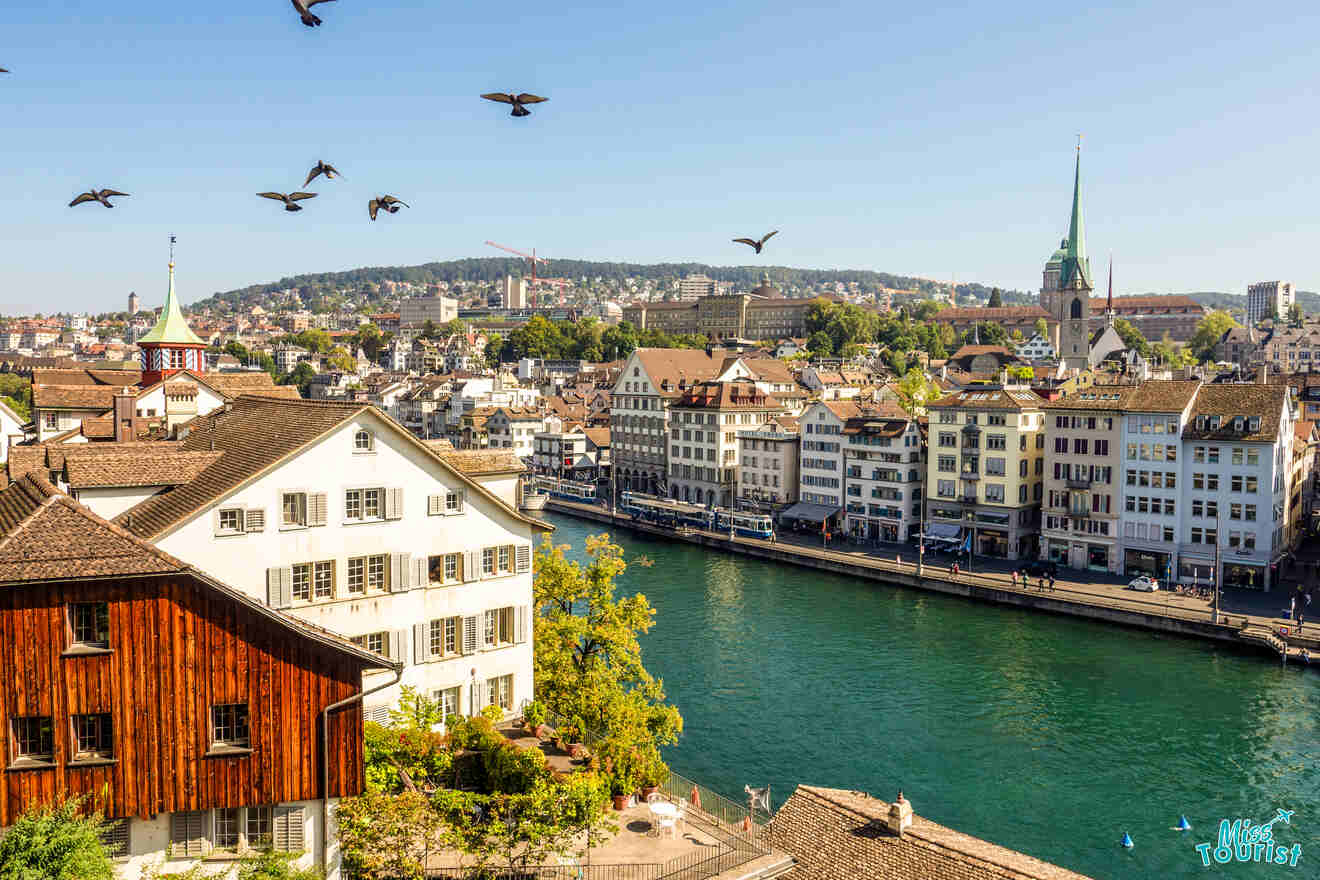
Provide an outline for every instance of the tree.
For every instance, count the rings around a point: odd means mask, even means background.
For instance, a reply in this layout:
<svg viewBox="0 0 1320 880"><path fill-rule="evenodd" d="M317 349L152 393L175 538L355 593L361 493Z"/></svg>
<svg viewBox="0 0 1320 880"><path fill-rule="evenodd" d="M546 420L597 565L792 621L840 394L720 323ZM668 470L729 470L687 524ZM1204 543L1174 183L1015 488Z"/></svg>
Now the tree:
<svg viewBox="0 0 1320 880"><path fill-rule="evenodd" d="M998 287L994 287L991 292L987 303L987 307L992 308L999 308L1004 306L1002 293Z"/></svg>
<svg viewBox="0 0 1320 880"><path fill-rule="evenodd" d="M104 823L98 815L79 815L84 798L73 798L52 806L44 806L26 811L0 840L0 880L114 880L114 873L110 859L99 837Z"/></svg>
<svg viewBox="0 0 1320 880"><path fill-rule="evenodd" d="M970 343L974 339L979 338L979 344L1009 347L1010 341L1007 332L1000 323L980 322L976 326L976 333L967 335L966 342Z"/></svg>
<svg viewBox="0 0 1320 880"><path fill-rule="evenodd" d="M433 320L428 318L424 323L419 336L425 339L432 340L436 339L439 334L437 326Z"/></svg>
<svg viewBox="0 0 1320 880"><path fill-rule="evenodd" d="M366 880L419 880L424 876L427 854L445 849L450 841L445 839L441 817L422 793L412 792L394 795L366 792L361 795L341 800L336 808L342 859L349 875Z"/></svg>
<svg viewBox="0 0 1320 880"><path fill-rule="evenodd" d="M316 369L309 363L301 360L295 367L293 371L280 379L279 384L297 386L301 396L307 397L310 386L311 380L317 373Z"/></svg>
<svg viewBox="0 0 1320 880"><path fill-rule="evenodd" d="M820 357L828 357L833 354L833 342L829 335L823 330L819 330L812 333L808 339L806 346L808 350L813 356Z"/></svg>
<svg viewBox="0 0 1320 880"><path fill-rule="evenodd" d="M342 346L337 346L328 353L326 360L326 364L331 369L346 372L354 372L357 368L357 360L347 349Z"/></svg>
<svg viewBox="0 0 1320 880"><path fill-rule="evenodd" d="M1031 381L1034 377L1034 369L1030 366L1024 365L1008 366L1007 371L1008 377L1026 381Z"/></svg>
<svg viewBox="0 0 1320 880"><path fill-rule="evenodd" d="M250 359L250 365L254 365L259 367L269 373L273 378L278 379L280 374L272 356L265 352L255 352Z"/></svg>
<svg viewBox="0 0 1320 880"><path fill-rule="evenodd" d="M16 374L8 373L0 373L0 397L15 413L23 418L31 418L31 382ZM7 442L4 438L0 438L0 442Z"/></svg>
<svg viewBox="0 0 1320 880"><path fill-rule="evenodd" d="M1124 318L1117 318L1114 323L1114 327L1127 349L1136 349L1143 358L1149 358L1151 354L1151 346L1142 333L1132 324Z"/></svg>
<svg viewBox="0 0 1320 880"><path fill-rule="evenodd" d="M636 327L629 322L623 321L617 325L605 328L601 337L603 356L606 360L619 360L627 358L638 346Z"/></svg>
<svg viewBox="0 0 1320 880"><path fill-rule="evenodd" d="M249 362L251 354L247 347L237 341L231 341L226 345L224 350L245 365Z"/></svg>
<svg viewBox="0 0 1320 880"><path fill-rule="evenodd" d="M1288 313L1288 320L1293 326L1298 327L1302 326L1303 317L1303 313L1299 303L1294 302L1289 308Z"/></svg>
<svg viewBox="0 0 1320 880"><path fill-rule="evenodd" d="M579 719L603 736L630 745L653 746L675 742L684 722L676 707L666 704L663 683L644 668L638 637L653 627L655 612L642 593L616 598L615 580L626 568L622 549L603 534L586 538L586 552L590 560L585 568L564 558L565 546L554 546L547 536L537 552L534 566L535 642L534 670L539 699L563 718Z"/></svg>
<svg viewBox="0 0 1320 880"><path fill-rule="evenodd" d="M938 385L927 379L926 375L916 366L908 370L897 384L896 388L900 404L909 414L916 415L925 413L925 403L940 396L941 390Z"/></svg>
<svg viewBox="0 0 1320 880"><path fill-rule="evenodd" d="M1035 333L1039 334L1042 339L1049 340L1049 329L1048 324L1045 318L1038 318L1035 323L1034 326Z"/></svg>
<svg viewBox="0 0 1320 880"><path fill-rule="evenodd" d="M1216 347L1226 332L1240 325L1225 311L1215 310L1208 313L1198 324L1192 337L1186 345L1199 362L1213 360Z"/></svg>
<svg viewBox="0 0 1320 880"><path fill-rule="evenodd" d="M373 323L368 323L361 324L353 342L355 348L361 348L366 356L374 362L378 359L383 348L383 341L379 328Z"/></svg>

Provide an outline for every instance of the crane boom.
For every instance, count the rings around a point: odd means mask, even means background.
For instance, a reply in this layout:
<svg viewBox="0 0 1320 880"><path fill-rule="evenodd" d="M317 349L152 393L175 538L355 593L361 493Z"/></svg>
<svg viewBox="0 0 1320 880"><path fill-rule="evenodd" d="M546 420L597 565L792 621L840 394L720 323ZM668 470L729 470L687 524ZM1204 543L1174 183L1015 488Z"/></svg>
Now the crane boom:
<svg viewBox="0 0 1320 880"><path fill-rule="evenodd" d="M548 259L537 257L533 254L528 254L507 246L492 241L486 240L485 244L517 255L535 262L548 263Z"/></svg>

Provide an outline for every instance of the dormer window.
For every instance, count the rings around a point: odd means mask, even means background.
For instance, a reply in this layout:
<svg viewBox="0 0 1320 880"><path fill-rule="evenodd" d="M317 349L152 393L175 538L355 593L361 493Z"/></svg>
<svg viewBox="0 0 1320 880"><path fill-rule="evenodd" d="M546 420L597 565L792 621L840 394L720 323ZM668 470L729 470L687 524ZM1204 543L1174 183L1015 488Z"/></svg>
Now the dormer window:
<svg viewBox="0 0 1320 880"><path fill-rule="evenodd" d="M1249 420L1249 429L1252 433L1259 431L1261 422L1260 417L1251 417Z"/></svg>
<svg viewBox="0 0 1320 880"><path fill-rule="evenodd" d="M354 453L367 453L374 452L374 437L371 432L365 429L360 429L355 432L354 439Z"/></svg>
<svg viewBox="0 0 1320 880"><path fill-rule="evenodd" d="M1234 418L1233 428L1235 432L1239 432L1240 433L1243 429L1243 418L1239 416Z"/></svg>

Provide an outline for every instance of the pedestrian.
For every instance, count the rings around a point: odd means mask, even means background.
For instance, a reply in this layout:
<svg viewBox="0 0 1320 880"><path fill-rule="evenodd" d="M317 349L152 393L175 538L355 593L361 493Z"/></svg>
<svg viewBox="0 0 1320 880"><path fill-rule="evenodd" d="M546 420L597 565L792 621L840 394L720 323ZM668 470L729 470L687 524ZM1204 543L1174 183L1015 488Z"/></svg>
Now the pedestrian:
<svg viewBox="0 0 1320 880"><path fill-rule="evenodd" d="M1044 592L1045 590L1045 578L1043 574L1039 579L1038 583L1038 587L1039 591Z"/></svg>
<svg viewBox="0 0 1320 880"><path fill-rule="evenodd" d="M1055 577L1051 574L1049 577L1049 589L1052 593L1055 589Z"/></svg>
<svg viewBox="0 0 1320 880"><path fill-rule="evenodd" d="M1303 626L1304 616L1304 612L1298 611L1296 622L1297 626L1297 630L1300 634Z"/></svg>
<svg viewBox="0 0 1320 880"><path fill-rule="evenodd" d="M951 574L956 577L959 572L959 567L956 561L951 564Z"/></svg>
<svg viewBox="0 0 1320 880"><path fill-rule="evenodd" d="M1010 572L1011 585L1015 588L1017 587L1017 572L1018 571L1014 570Z"/></svg>

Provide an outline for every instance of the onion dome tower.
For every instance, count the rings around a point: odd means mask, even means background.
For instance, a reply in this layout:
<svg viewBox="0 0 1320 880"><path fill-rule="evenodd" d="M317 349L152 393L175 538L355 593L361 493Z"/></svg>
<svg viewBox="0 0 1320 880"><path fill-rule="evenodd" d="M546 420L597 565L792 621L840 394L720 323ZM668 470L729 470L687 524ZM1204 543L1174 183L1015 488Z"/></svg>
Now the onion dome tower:
<svg viewBox="0 0 1320 880"><path fill-rule="evenodd" d="M141 386L150 386L173 374L185 369L198 373L204 370L206 344L192 332L181 311L175 291L173 250L175 238L170 236L169 286L159 320L151 330L138 340L142 372Z"/></svg>

